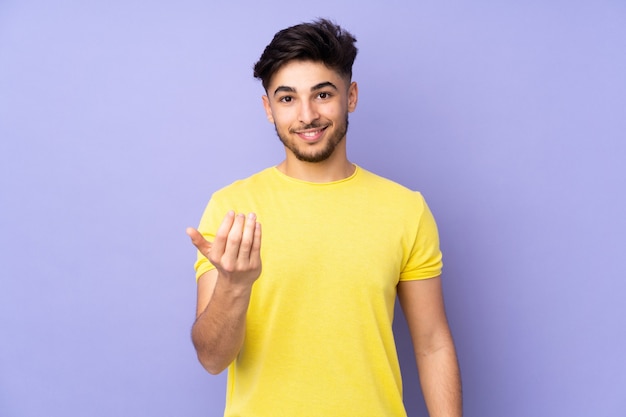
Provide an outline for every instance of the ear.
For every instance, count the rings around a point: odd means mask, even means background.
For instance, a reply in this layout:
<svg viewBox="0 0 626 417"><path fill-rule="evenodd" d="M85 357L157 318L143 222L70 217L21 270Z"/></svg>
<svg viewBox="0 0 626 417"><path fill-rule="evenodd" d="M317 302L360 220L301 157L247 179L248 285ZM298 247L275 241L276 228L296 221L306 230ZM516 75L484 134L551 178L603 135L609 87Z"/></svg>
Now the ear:
<svg viewBox="0 0 626 417"><path fill-rule="evenodd" d="M263 104L266 114L267 118L270 123L274 123L274 120L272 111L268 96L263 94L262 98Z"/></svg>
<svg viewBox="0 0 626 417"><path fill-rule="evenodd" d="M358 86L356 82L352 82L349 87L348 92L348 110L349 112L353 112L356 108L358 100Z"/></svg>

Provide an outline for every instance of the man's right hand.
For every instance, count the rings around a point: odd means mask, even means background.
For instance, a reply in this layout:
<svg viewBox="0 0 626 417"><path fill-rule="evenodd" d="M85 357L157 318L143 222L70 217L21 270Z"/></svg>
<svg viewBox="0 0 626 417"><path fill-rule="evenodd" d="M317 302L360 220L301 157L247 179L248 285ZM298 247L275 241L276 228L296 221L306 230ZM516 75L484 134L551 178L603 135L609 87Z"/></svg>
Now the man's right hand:
<svg viewBox="0 0 626 417"><path fill-rule="evenodd" d="M234 360L241 348L245 337L245 328L246 314L253 284L260 275L261 269L260 247L261 243L261 227L253 213L246 216L229 211L221 224L212 243L208 241L194 228L188 228L187 233L196 247L216 268L205 273L198 279L198 299L196 313L196 320L192 328L192 338L200 363L212 374L220 373Z"/></svg>
<svg viewBox="0 0 626 417"><path fill-rule="evenodd" d="M260 255L261 239L261 226L253 212L247 216L229 211L217 231L213 244L208 241L193 227L186 230L196 248L216 267L219 279L223 279L230 285L249 289L259 276L261 272L261 259Z"/></svg>

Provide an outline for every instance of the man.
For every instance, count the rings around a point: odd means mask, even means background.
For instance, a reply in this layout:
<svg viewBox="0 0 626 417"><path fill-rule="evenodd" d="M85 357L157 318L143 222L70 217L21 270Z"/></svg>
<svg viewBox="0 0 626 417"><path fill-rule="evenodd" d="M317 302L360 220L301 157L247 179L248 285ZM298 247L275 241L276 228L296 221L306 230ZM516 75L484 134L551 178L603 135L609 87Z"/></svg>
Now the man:
<svg viewBox="0 0 626 417"><path fill-rule="evenodd" d="M199 252L196 267L198 284L197 317L191 333L200 363L213 375L229 367L225 416L325 416L407 416L402 401L401 377L392 330L395 297L399 297L412 337L423 392L430 416L461 416L460 379L455 350L445 315L440 280L441 256L435 222L421 195L354 165L347 159L346 140L349 113L357 109L358 87L352 80L352 65L357 53L354 36L325 19L278 31L255 66L254 73L265 89L263 104L268 120L273 123L286 151L285 161L214 193L197 229L186 230Z"/></svg>

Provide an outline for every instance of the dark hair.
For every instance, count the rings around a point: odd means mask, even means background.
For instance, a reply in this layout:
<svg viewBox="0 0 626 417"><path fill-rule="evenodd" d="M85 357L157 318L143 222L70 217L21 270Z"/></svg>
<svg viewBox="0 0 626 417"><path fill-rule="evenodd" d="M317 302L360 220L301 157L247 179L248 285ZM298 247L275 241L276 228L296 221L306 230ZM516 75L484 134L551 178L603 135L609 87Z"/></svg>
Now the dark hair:
<svg viewBox="0 0 626 417"><path fill-rule="evenodd" d="M277 32L271 42L267 46L258 62L254 66L254 77L262 81L263 87L267 90L272 76L286 63L293 60L307 60L324 63L328 67L351 80L352 72L352 66L357 54L357 49L354 44L357 40L354 36L337 25L326 19L319 19L311 23L302 23Z"/></svg>

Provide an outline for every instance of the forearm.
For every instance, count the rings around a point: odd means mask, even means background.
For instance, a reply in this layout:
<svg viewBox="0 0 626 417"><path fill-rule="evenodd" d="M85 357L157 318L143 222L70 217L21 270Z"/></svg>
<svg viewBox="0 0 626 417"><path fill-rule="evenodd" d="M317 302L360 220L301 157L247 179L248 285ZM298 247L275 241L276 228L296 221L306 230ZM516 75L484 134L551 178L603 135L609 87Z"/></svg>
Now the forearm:
<svg viewBox="0 0 626 417"><path fill-rule="evenodd" d="M416 353L417 364L419 369L420 381L424 397L430 417L458 417L462 416L462 394L460 373L454 345L451 338L435 350L427 352Z"/></svg>
<svg viewBox="0 0 626 417"><path fill-rule="evenodd" d="M210 374L217 374L223 371L236 357L240 350L244 340L246 325L246 315L250 298L251 288L235 288L225 284L218 279L211 299L204 311L198 316L192 328L192 339L199 361Z"/></svg>

